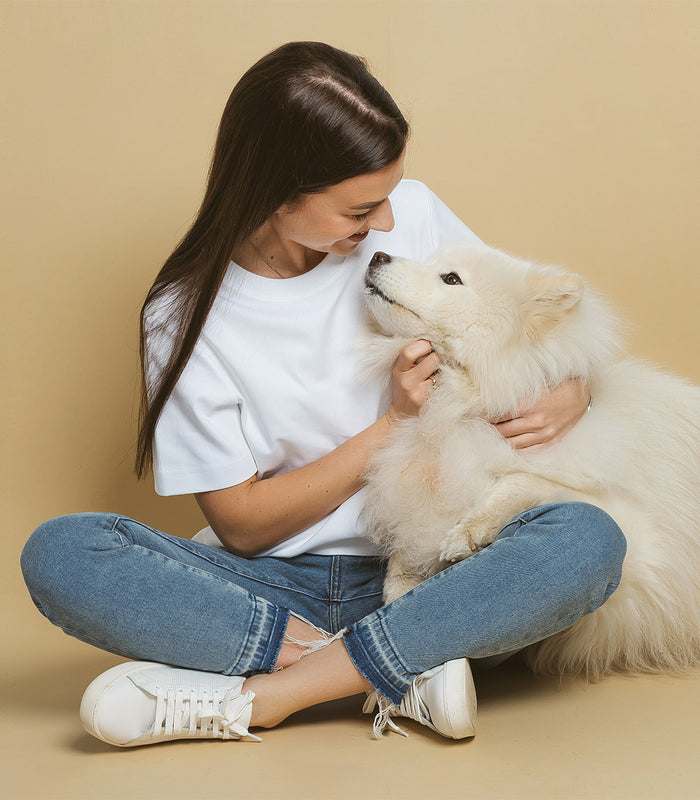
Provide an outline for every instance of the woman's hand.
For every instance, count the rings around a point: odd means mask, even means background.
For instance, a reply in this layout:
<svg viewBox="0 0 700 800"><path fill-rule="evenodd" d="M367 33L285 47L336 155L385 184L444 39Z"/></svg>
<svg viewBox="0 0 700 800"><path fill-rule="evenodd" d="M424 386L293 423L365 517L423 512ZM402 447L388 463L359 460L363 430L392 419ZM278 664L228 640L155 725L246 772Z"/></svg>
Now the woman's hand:
<svg viewBox="0 0 700 800"><path fill-rule="evenodd" d="M491 421L499 432L515 449L534 451L541 449L563 438L566 434L581 418L586 411L590 400L590 386L584 379L571 379L552 389L544 391L533 408L518 410L518 415L512 418Z"/></svg>
<svg viewBox="0 0 700 800"><path fill-rule="evenodd" d="M432 377L439 367L440 361L429 341L422 339L411 343L402 350L395 363L392 372L393 400L386 417L392 422L401 418L417 415L433 385Z"/></svg>

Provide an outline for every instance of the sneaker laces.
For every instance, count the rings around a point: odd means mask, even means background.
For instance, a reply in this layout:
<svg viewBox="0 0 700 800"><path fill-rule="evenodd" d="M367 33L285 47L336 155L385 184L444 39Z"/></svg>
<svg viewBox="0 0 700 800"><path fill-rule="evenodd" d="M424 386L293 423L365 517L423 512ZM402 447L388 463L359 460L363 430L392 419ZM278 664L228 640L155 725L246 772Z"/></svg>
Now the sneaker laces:
<svg viewBox="0 0 700 800"><path fill-rule="evenodd" d="M363 713L372 713L375 707L379 707L373 723L373 733L376 739L380 739L386 727L406 737L409 735L392 721L392 717L399 716L411 719L425 725L433 730L437 730L431 719L428 707L418 691L418 687L423 683L421 675L412 682L402 700L400 706L394 704L376 691L369 692L363 708Z"/></svg>
<svg viewBox="0 0 700 800"><path fill-rule="evenodd" d="M153 691L156 698L156 706L153 732L153 736L174 736L184 734L194 737L233 739L246 738L257 741L263 741L258 737L249 733L247 728L238 721L251 705L255 694L249 690L242 695L238 689L233 688L223 693L192 690L188 693L180 689L164 689L157 686ZM250 718L250 712L246 716Z"/></svg>
<svg viewBox="0 0 700 800"><path fill-rule="evenodd" d="M409 687L407 692L402 699L400 707L397 711L402 716L410 718L435 730L427 705L418 691L418 688L423 682L420 675Z"/></svg>
<svg viewBox="0 0 700 800"><path fill-rule="evenodd" d="M399 714L400 708L376 691L367 692L367 698L363 706L362 712L368 714L373 712L377 707L377 711L373 723L373 734L376 739L381 739L386 726L408 739L408 734L390 718Z"/></svg>

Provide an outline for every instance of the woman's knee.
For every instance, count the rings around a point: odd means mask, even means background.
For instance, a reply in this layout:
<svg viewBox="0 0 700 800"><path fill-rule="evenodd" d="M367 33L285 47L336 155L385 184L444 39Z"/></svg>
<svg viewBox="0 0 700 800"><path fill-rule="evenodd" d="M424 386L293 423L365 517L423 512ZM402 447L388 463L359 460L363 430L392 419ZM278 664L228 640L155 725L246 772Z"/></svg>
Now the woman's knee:
<svg viewBox="0 0 700 800"><path fill-rule="evenodd" d="M540 555L548 560L550 595L560 597L560 607L557 613L569 624L579 616L592 612L608 599L620 583L623 563L626 552L626 540L619 526L607 513L597 506L580 502L570 502L541 507L530 511L528 521L534 524L532 531L543 547Z"/></svg>
<svg viewBox="0 0 700 800"><path fill-rule="evenodd" d="M617 565L620 569L626 553L627 545L625 537L619 526L611 516L601 508L588 503L576 502L564 506L571 519L571 526L580 545L590 552L592 556L607 564Z"/></svg>
<svg viewBox="0 0 700 800"><path fill-rule="evenodd" d="M561 568L566 567L567 572L575 570L584 581L611 583L616 585L619 580L627 547L625 536L613 518L598 506L582 502L567 502L536 507L522 514L502 532L507 535L517 535L524 531L531 532L538 538L553 564Z"/></svg>
<svg viewBox="0 0 700 800"><path fill-rule="evenodd" d="M582 584L602 592L601 600L607 599L619 584L627 548L625 536L619 526L609 514L597 506L580 502L560 504L556 510L561 528L567 538L567 559L570 565L570 573L577 573Z"/></svg>
<svg viewBox="0 0 700 800"><path fill-rule="evenodd" d="M96 513L87 513L62 516L51 519L41 525L32 533L24 547L20 559L21 567L25 582L35 602L41 608L41 596L71 580L71 574L75 577L75 571L81 569L82 555L95 548L97 539L113 529L115 515Z"/></svg>

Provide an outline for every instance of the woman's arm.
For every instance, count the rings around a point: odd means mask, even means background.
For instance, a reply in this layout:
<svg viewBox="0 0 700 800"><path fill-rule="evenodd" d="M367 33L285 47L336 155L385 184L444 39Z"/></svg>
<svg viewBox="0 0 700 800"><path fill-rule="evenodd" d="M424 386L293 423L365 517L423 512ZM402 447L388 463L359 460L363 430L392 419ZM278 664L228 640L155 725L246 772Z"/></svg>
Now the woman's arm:
<svg viewBox="0 0 700 800"><path fill-rule="evenodd" d="M552 389L543 392L535 406L520 411L516 417L494 421L494 425L501 435L516 449L533 452L554 443L564 437L581 418L588 408L591 399L589 382L579 378L567 381Z"/></svg>
<svg viewBox="0 0 700 800"><path fill-rule="evenodd" d="M367 461L378 444L391 432L397 419L417 414L423 404L432 385L431 377L440 365L428 342L421 340L404 348L393 368L393 399L389 411L375 423L318 460L298 469L260 481L254 476L238 485L215 491L199 493L195 496L209 524L227 549L242 556L253 556L301 532L325 517L360 489ZM495 421L496 428L516 448L537 450L563 437L585 413L590 397L588 382L576 378L544 392L535 406L510 419Z"/></svg>
<svg viewBox="0 0 700 800"><path fill-rule="evenodd" d="M361 488L362 476L371 453L392 429L397 419L417 414L432 384L430 378L439 366L439 360L427 341L420 340L407 346L400 354L393 369L393 398L389 411L373 425L349 439L334 450L308 465L274 477L258 480L255 476L238 485L214 491L199 493L195 496L209 524L227 549L239 555L251 557L306 529L325 517Z"/></svg>

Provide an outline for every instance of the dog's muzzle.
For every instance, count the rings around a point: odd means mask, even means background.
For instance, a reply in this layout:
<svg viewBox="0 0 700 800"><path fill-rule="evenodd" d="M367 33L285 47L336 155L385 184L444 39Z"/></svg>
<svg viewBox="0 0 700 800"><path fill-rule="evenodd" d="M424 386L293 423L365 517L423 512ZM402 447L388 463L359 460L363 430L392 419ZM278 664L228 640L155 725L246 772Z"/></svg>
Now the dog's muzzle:
<svg viewBox="0 0 700 800"><path fill-rule="evenodd" d="M382 293L377 286L374 277L381 267L392 262L391 256L381 251L376 251L369 263L368 267L365 274L365 283L366 291L370 294L378 295L391 304L393 301Z"/></svg>

